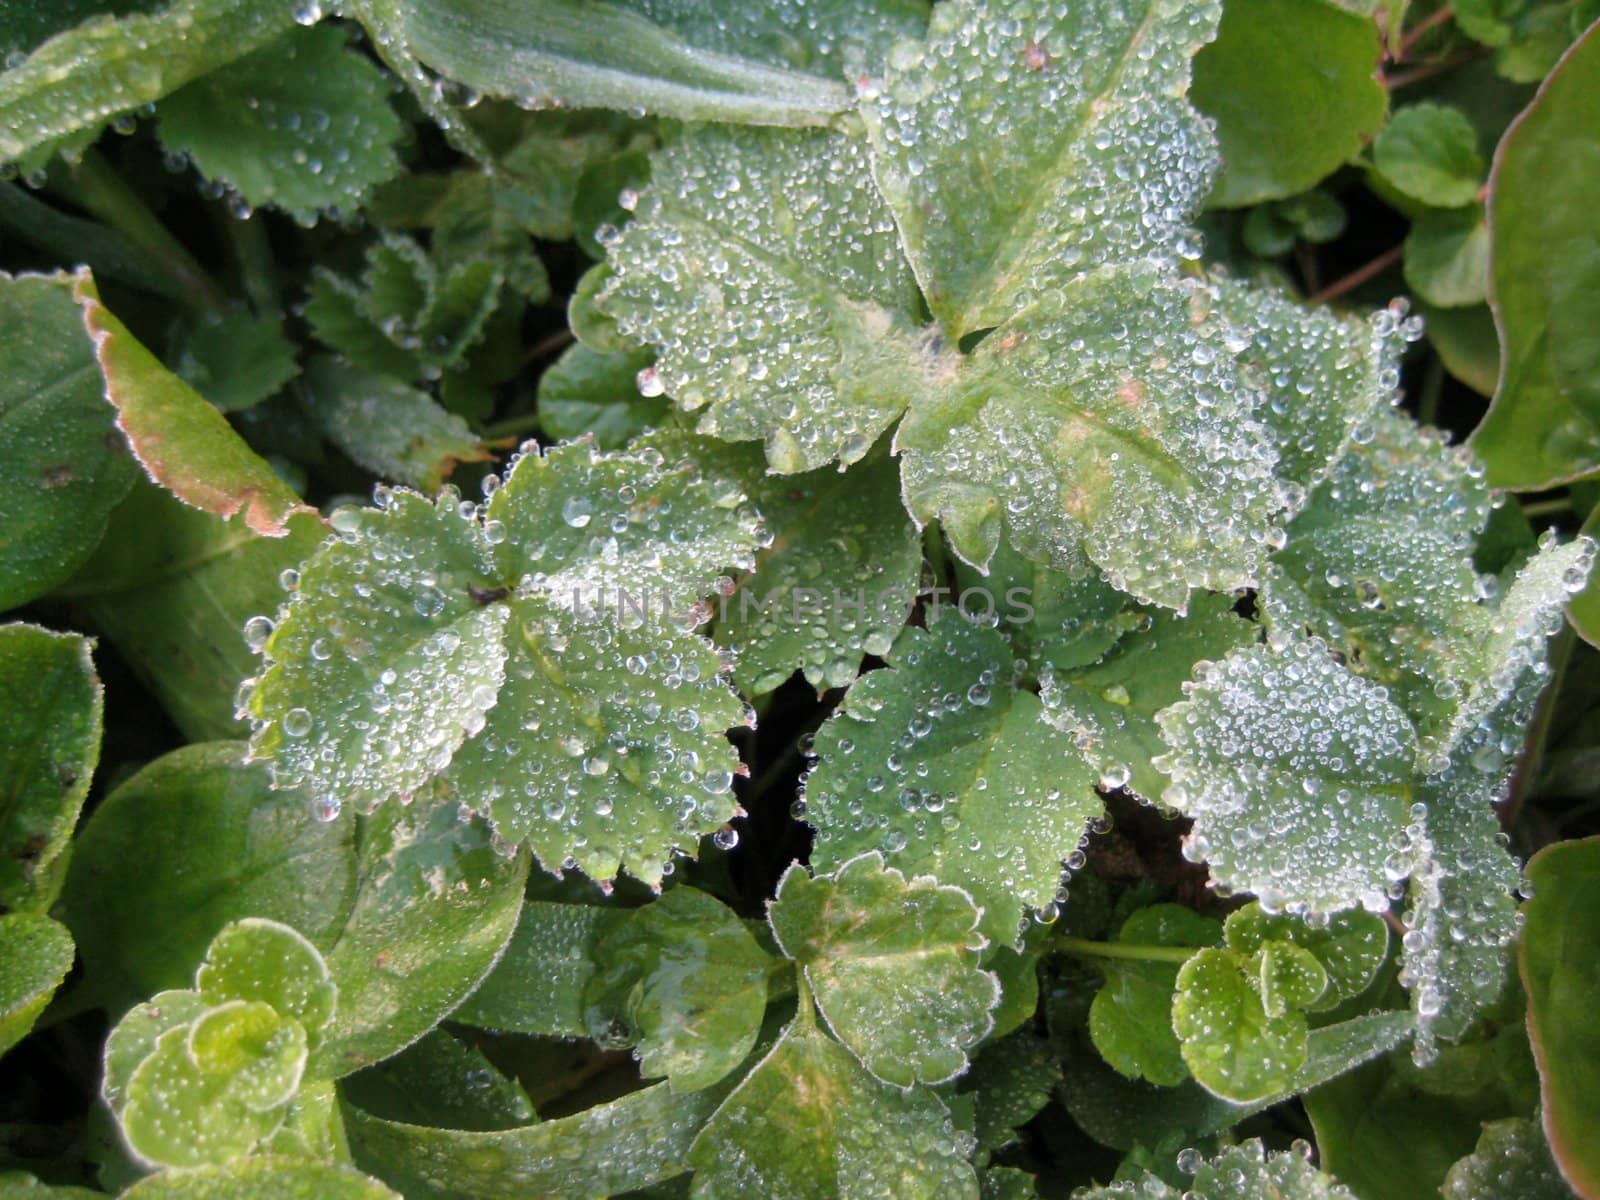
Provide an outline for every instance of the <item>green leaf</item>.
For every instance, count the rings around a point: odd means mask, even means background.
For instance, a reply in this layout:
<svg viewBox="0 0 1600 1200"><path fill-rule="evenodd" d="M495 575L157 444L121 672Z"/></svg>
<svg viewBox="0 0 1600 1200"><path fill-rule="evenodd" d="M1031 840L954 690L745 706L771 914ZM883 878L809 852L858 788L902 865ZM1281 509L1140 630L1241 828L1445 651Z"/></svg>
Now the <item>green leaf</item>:
<svg viewBox="0 0 1600 1200"><path fill-rule="evenodd" d="M772 960L738 918L723 904L704 892L681 886L608 926L593 948L596 968L585 990L585 1021L591 1036L603 1044L619 1040L633 1044L645 1078L668 1077L674 1092L692 1092L718 1082L745 1061L757 1041L766 1007L768 970ZM618 1038L618 1023L627 1033Z"/></svg>
<svg viewBox="0 0 1600 1200"><path fill-rule="evenodd" d="M927 303L951 340L1005 321L1095 268L1144 258L1191 257L1195 249L1187 222L1204 199L1216 151L1202 119L1185 100L1192 54L1214 33L1217 10L1177 0L1154 0L1129 7L1109 3L961 2L937 8L924 52L892 56L883 82L862 106L875 156L874 173L895 217ZM1147 131L1160 126L1160 138L1146 140Z"/></svg>
<svg viewBox="0 0 1600 1200"><path fill-rule="evenodd" d="M762 477L753 470L746 489L774 538L758 557L756 567L720 604L715 640L737 652L735 679L745 690L758 695L774 690L798 668L817 690L847 686L858 676L864 654L885 655L902 625L918 588L922 559L921 537L899 503L899 472L892 458L875 457L845 472L820 470L800 476Z"/></svg>
<svg viewBox="0 0 1600 1200"><path fill-rule="evenodd" d="M1444 307L1471 306L1486 300L1489 274L1489 233L1481 208L1470 207L1451 211L1422 213L1415 221L1405 243L1404 267L1407 284L1428 302Z"/></svg>
<svg viewBox="0 0 1600 1200"><path fill-rule="evenodd" d="M1181 1045L1184 1062L1196 1080L1213 1093L1234 1102L1247 1102L1287 1090L1308 1056L1306 1019L1301 1011L1275 1005L1276 1014L1265 1005L1268 998L1243 970L1239 956L1224 949L1199 950L1180 969L1172 1005L1172 1025Z"/></svg>
<svg viewBox="0 0 1600 1200"><path fill-rule="evenodd" d="M1194 63L1193 103L1215 121L1224 167L1209 202L1218 207L1235 207L1288 196L1308 189L1356 155L1383 123L1388 95L1374 76L1380 49L1368 15L1349 6L1318 0L1231 0L1224 7L1216 42L1200 51Z"/></svg>
<svg viewBox="0 0 1600 1200"><path fill-rule="evenodd" d="M801 1010L774 1047L715 1112L695 1141L687 1157L695 1172L692 1194L699 1200L732 1200L753 1195L787 1196L802 1200L857 1200L890 1195L908 1200L977 1200L977 1179L961 1148L947 1109L936 1094L922 1087L896 1088L870 1075L852 1055L820 1030L804 997ZM781 1124L771 1121L774 1112L786 1114Z"/></svg>
<svg viewBox="0 0 1600 1200"><path fill-rule="evenodd" d="M1288 914L1270 914L1254 903L1230 913L1224 926L1228 946L1242 954L1254 955L1270 942L1288 943L1311 954L1325 975L1317 994L1296 1004L1313 1012L1327 1011L1362 993L1371 983L1386 959L1388 946L1388 926L1378 914L1357 910L1332 914L1325 923L1315 925Z"/></svg>
<svg viewBox="0 0 1600 1200"><path fill-rule="evenodd" d="M499 1072L482 1052L442 1029L435 1029L399 1054L339 1082L342 1098L371 1116L417 1125L475 1131L503 1130L536 1123L538 1119L522 1085Z"/></svg>
<svg viewBox="0 0 1600 1200"><path fill-rule="evenodd" d="M19 66L0 75L0 161L14 161L71 135L91 136L110 118L158 100L200 76L227 65L273 40L293 24L289 6L245 0L174 0L158 13L89 20L45 42Z"/></svg>
<svg viewBox="0 0 1600 1200"><path fill-rule="evenodd" d="M29 1032L74 963L74 947L72 938L63 926L45 916L31 913L8 913L0 916L0 960L6 964L0 976L0 1054L9 1049Z"/></svg>
<svg viewBox="0 0 1600 1200"><path fill-rule="evenodd" d="M1142 1078L1161 1087L1175 1087L1190 1077L1173 1027L1172 1010L1180 963L1107 957L1093 960L1105 980L1089 1007L1089 1031L1095 1046L1107 1063L1129 1078ZM1176 904L1157 904L1136 911L1123 924L1114 941L1140 945L1205 947L1216 945L1222 933L1219 923Z"/></svg>
<svg viewBox="0 0 1600 1200"><path fill-rule="evenodd" d="M802 866L791 866L780 881L768 916L781 949L800 966L806 983L830 1029L878 1079L901 1087L947 1081L965 1070L968 1050L990 1033L1000 988L996 977L978 966L985 940L977 929L980 914L965 891L922 877L908 879L874 851L848 860L830 875L810 876Z"/></svg>
<svg viewBox="0 0 1600 1200"><path fill-rule="evenodd" d="M1173 780L1160 799L1195 820L1184 854L1209 864L1214 880L1233 889L1252 892L1271 908L1292 904L1302 911L1333 912L1359 904L1380 911L1388 906L1386 864L1410 807L1415 738L1410 722L1378 686L1361 679L1335 661L1320 641L1295 641L1276 651L1261 645L1237 649L1221 662L1201 666L1185 700L1163 711L1157 719L1170 751L1159 765Z"/></svg>
<svg viewBox="0 0 1600 1200"><path fill-rule="evenodd" d="M310 794L293 791L273 792L265 768L245 765L243 744L226 742L184 747L157 760L121 784L95 809L77 838L60 905L62 917L78 941L86 964L86 981L112 1011L161 990L188 986L208 944L227 923L256 915L289 925L325 948L343 924L357 886L352 816L318 820Z"/></svg>
<svg viewBox="0 0 1600 1200"><path fill-rule="evenodd" d="M265 1157L232 1162L227 1164L153 1175L123 1193L123 1200L400 1200L396 1193L351 1168L335 1164L304 1162L278 1157Z"/></svg>
<svg viewBox="0 0 1600 1200"><path fill-rule="evenodd" d="M1570 1200L1573 1190L1562 1177L1538 1124L1532 1120L1514 1118L1486 1124L1475 1151L1452 1167L1440 1192L1446 1200Z"/></svg>
<svg viewBox="0 0 1600 1200"><path fill-rule="evenodd" d="M774 36L774 15L708 9L684 0L626 0L600 5L551 0L508 6L485 0L455 0L429 5L363 0L359 12L437 72L484 92L540 106L639 108L681 119L786 124L824 124L851 105L841 74L862 56L877 59L893 36L918 30L925 9L913 0L878 0L870 4L832 2L806 7L791 2L779 12L785 37Z"/></svg>
<svg viewBox="0 0 1600 1200"><path fill-rule="evenodd" d="M88 557L101 537L109 513L125 495L136 474L113 430L112 411L105 405L92 347L72 300L69 276L0 275L0 328L29 331L27 337L6 337L0 347L0 463L4 463L0 535L0 610L25 603L65 580Z"/></svg>
<svg viewBox="0 0 1600 1200"><path fill-rule="evenodd" d="M32 624L0 625L0 710L10 715L0 726L0 908L16 911L43 911L50 907L60 887L67 849L99 758L103 715L103 690L92 660L93 642L75 634L55 633Z"/></svg>
<svg viewBox="0 0 1600 1200"><path fill-rule="evenodd" d="M812 862L825 871L872 849L909 875L929 875L967 890L983 911L981 930L997 944L1013 945L1025 910L1048 906L1060 885L1063 861L1076 851L1088 823L1104 808L1093 787L1097 773L1067 735L1045 723L1039 698L1015 685L1012 653L999 631L946 608L927 630L907 628L886 656L891 670L868 673L851 687L843 707L816 735L817 763L805 781L806 818L817 831Z"/></svg>
<svg viewBox="0 0 1600 1200"><path fill-rule="evenodd" d="M282 319L276 316L256 316L242 309L220 314L209 313L190 324L182 332L172 358L174 371L222 413L244 410L275 394L300 373L293 345L285 335Z"/></svg>
<svg viewBox="0 0 1600 1200"><path fill-rule="evenodd" d="M1497 486L1537 490L1592 472L1600 465L1600 350L1592 335L1600 286L1600 257L1594 253L1595 210L1588 202L1598 178L1594 160L1600 148L1600 131L1591 119L1600 91L1600 31L1591 30L1569 51L1542 86L1535 100L1507 133L1496 154L1489 207L1492 250L1491 295L1504 360L1494 404L1473 436L1473 446L1489 468L1489 481Z"/></svg>
<svg viewBox="0 0 1600 1200"><path fill-rule="evenodd" d="M304 382L323 433L359 465L377 475L428 492L434 492L459 462L485 461L493 456L461 417L445 411L430 396L393 379L326 355L313 358L307 366Z"/></svg>
<svg viewBox="0 0 1600 1200"><path fill-rule="evenodd" d="M69 1186L53 1186L42 1183L32 1176L21 1172L5 1171L0 1173L0 1200L103 1200L104 1193L84 1188Z"/></svg>
<svg viewBox="0 0 1600 1200"><path fill-rule="evenodd" d="M1580 1194L1600 1192L1600 1148L1594 1135L1600 1128L1600 1090L1594 1078L1600 1065L1596 1031L1584 996L1592 995L1600 970L1600 928L1596 928L1599 838L1549 845L1528 863L1527 874L1534 891L1523 910L1526 920L1520 944L1521 974L1528 993L1528 1029L1539 1067L1544 1128L1560 1168Z"/></svg>
<svg viewBox="0 0 1600 1200"><path fill-rule="evenodd" d="M120 1113L126 1104L129 1081L139 1067L155 1050L159 1037L173 1029L186 1028L209 1008L194 990L165 990L128 1010L110 1031L104 1049L104 1068L101 1087L102 1097L113 1112Z"/></svg>
<svg viewBox="0 0 1600 1200"><path fill-rule="evenodd" d="M1452 309L1436 308L1424 304L1420 310L1426 324L1428 340L1451 375L1484 396L1491 396L1496 389L1499 371L1500 355L1494 317L1487 304Z"/></svg>
<svg viewBox="0 0 1600 1200"><path fill-rule="evenodd" d="M406 492L386 493L384 510L347 510L338 523L344 531L306 565L299 588L265 646L269 662L248 703L257 728L251 747L286 783L300 780L335 799L370 804L417 788L449 765L448 785L513 841L527 841L551 870L573 864L601 880L622 868L654 884L670 851L688 849L735 814L731 785L738 758L720 733L746 719L710 643L687 631L709 578L723 565L748 565L755 526L735 485L696 466L686 445L666 440L672 460L653 444L605 457L584 443L523 456L479 516L448 491L436 506Z"/></svg>
<svg viewBox="0 0 1600 1200"><path fill-rule="evenodd" d="M536 402L541 430L552 439L569 439L591 434L602 449L617 449L648 428L662 423L669 410L666 400L639 397L636 381L638 374L650 365L650 355L640 352L600 352L575 342L539 378Z"/></svg>
<svg viewBox="0 0 1600 1200"><path fill-rule="evenodd" d="M1099 662L1076 671L1045 670L1040 681L1045 720L1072 738L1079 757L1087 759L1098 773L1101 788L1126 787L1147 800L1159 797L1167 782L1151 762L1164 748L1155 715L1184 696L1182 690L1196 661L1217 659L1256 638L1252 625L1232 614L1232 596L1201 596L1186 617L1168 613L1138 614L1136 627L1114 644Z"/></svg>
<svg viewBox="0 0 1600 1200"><path fill-rule="evenodd" d="M1062 1074L1057 1053L1049 1041L1027 1030L988 1043L974 1060L973 1066L962 1082L962 1093L975 1096L976 1135L981 1149L992 1151L1017 1141L1017 1131L1046 1107Z"/></svg>
<svg viewBox="0 0 1600 1200"><path fill-rule="evenodd" d="M393 148L404 128L388 103L389 82L371 62L347 48L344 29L327 26L295 30L217 71L204 76L161 101L158 110L161 140L168 150L188 156L205 178L226 184L252 206L270 204L309 220L321 210L355 208L372 188L395 174L401 166Z"/></svg>
<svg viewBox="0 0 1600 1200"><path fill-rule="evenodd" d="M1412 199L1434 208L1453 208L1472 204L1482 184L1486 166L1477 149L1477 134L1467 116L1457 109L1429 101L1405 106L1396 111L1373 142L1373 161L1387 183Z"/></svg>
<svg viewBox="0 0 1600 1200"><path fill-rule="evenodd" d="M357 856L358 888L342 927L324 950L328 971L338 990L338 1008L307 1066L312 1078L338 1077L392 1055L419 1038L462 1003L494 966L515 928L529 865L527 856L498 845L482 821L463 819L455 804L418 798L408 808L388 804L361 823Z"/></svg>
<svg viewBox="0 0 1600 1200"><path fill-rule="evenodd" d="M337 992L322 956L304 936L288 925L260 918L248 918L225 926L211 943L195 977L195 986L202 999L213 1006L240 1001L264 1004L283 1017L292 1018L302 1026L312 1047L337 1008Z"/></svg>
<svg viewBox="0 0 1600 1200"><path fill-rule="evenodd" d="M664 1082L565 1117L502 1131L470 1132L430 1128L383 1120L348 1105L344 1110L357 1164L409 1190L418 1183L454 1195L497 1197L512 1195L615 1195L682 1174L693 1139L726 1094L726 1088L711 1088L688 1094L676 1093Z"/></svg>
<svg viewBox="0 0 1600 1200"><path fill-rule="evenodd" d="M455 1013L453 1019L470 1025L544 1037L574 1038L588 1036L583 997L598 964L597 949L602 933L620 918L614 910L593 906L532 900L525 902L512 938L490 974Z"/></svg>
<svg viewBox="0 0 1600 1200"><path fill-rule="evenodd" d="M83 270L74 279L73 291L104 379L105 397L117 411L117 425L148 476L186 504L226 518L243 511L247 526L265 536L286 536L288 519L296 513L310 510L265 461L256 455L215 408L156 359L101 302L92 277Z"/></svg>

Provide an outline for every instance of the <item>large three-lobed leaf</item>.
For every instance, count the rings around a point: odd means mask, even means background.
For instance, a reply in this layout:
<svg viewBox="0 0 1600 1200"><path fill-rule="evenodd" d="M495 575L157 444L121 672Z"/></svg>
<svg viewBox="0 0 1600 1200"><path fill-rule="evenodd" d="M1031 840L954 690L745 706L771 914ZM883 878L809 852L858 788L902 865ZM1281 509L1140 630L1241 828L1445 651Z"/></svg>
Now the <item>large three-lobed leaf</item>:
<svg viewBox="0 0 1600 1200"><path fill-rule="evenodd" d="M984 568L1005 539L1028 557L1080 575L1090 561L1121 589L1181 609L1193 588L1229 588L1253 582L1271 543L1284 497L1272 474L1277 452L1255 413L1259 393L1239 372L1241 341L1210 288L1181 276L1180 260L1197 252L1189 223L1208 187L1215 154L1204 124L1184 100L1191 54L1215 31L1214 6L1161 1L1143 5L952 3L937 10L927 44L901 43L884 79L861 88L867 141L836 132L708 128L688 133L662 151L633 223L611 248L602 302L624 336L653 346L659 359L643 384L703 413L700 429L727 439L763 439L772 469L787 473L859 459L896 420L904 502L919 525L938 518L960 557ZM917 284L937 323L920 324Z"/></svg>
<svg viewBox="0 0 1600 1200"><path fill-rule="evenodd" d="M700 473L687 455L646 445L606 456L579 442L519 459L505 482L479 510L448 492L435 503L407 491L388 493L379 509L347 510L335 523L340 532L307 564L275 627L254 625L269 663L245 703L255 726L251 753L271 761L277 781L311 787L331 803L367 806L415 791L440 774L462 803L488 814L506 839L527 843L552 870L574 865L603 880L622 868L654 884L672 850L688 850L736 812L730 786L739 762L722 732L745 719L714 647L693 632L699 600L721 568L749 565L757 528L738 488Z"/></svg>

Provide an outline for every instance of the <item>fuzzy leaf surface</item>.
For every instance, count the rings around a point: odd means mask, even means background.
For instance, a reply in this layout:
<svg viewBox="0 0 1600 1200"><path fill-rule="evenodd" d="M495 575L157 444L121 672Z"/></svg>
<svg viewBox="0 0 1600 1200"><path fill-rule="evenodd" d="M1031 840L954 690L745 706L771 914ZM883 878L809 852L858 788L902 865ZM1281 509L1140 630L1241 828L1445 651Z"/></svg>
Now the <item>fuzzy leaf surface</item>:
<svg viewBox="0 0 1600 1200"><path fill-rule="evenodd" d="M9 1049L29 1032L72 966L74 957L73 941L65 927L48 917L35 913L18 912L0 915L0 955L6 966L0 978L0 1054Z"/></svg>

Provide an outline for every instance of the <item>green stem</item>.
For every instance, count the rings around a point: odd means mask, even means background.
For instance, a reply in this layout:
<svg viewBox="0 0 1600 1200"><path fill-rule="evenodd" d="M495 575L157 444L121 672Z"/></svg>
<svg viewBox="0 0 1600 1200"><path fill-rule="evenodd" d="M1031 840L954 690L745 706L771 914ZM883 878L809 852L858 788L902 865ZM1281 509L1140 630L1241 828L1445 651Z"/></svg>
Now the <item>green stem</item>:
<svg viewBox="0 0 1600 1200"><path fill-rule="evenodd" d="M283 309L276 266L263 224L259 218L238 218L225 211L220 219L239 273L240 283L256 314L261 317L282 316Z"/></svg>
<svg viewBox="0 0 1600 1200"><path fill-rule="evenodd" d="M158 262L191 306L202 311L224 308L227 301L226 295L188 251L161 223L145 204L98 152L91 148L70 169L72 198L100 220L119 232Z"/></svg>
<svg viewBox="0 0 1600 1200"><path fill-rule="evenodd" d="M502 438L537 433L540 428L539 412L532 411L484 426L480 435L486 440L492 441Z"/></svg>
<svg viewBox="0 0 1600 1200"><path fill-rule="evenodd" d="M1522 506L1524 515L1530 519L1561 515L1571 510L1571 496L1562 496L1543 500L1525 503Z"/></svg>
<svg viewBox="0 0 1600 1200"><path fill-rule="evenodd" d="M1182 964L1199 951L1197 947L1168 946L1132 943L1101 942L1082 938L1061 936L1054 939L1055 948L1076 956L1173 963Z"/></svg>
<svg viewBox="0 0 1600 1200"><path fill-rule="evenodd" d="M1442 358L1435 354L1428 361L1419 397L1418 412L1418 422L1427 425L1436 424L1444 380L1444 367Z"/></svg>

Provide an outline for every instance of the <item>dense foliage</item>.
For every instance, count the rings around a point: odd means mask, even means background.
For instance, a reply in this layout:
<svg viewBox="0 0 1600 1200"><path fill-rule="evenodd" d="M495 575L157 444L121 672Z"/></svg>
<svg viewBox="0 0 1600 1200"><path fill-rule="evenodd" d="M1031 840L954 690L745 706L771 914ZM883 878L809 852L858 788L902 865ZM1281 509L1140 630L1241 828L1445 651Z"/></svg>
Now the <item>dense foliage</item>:
<svg viewBox="0 0 1600 1200"><path fill-rule="evenodd" d="M0 713L0 1197L260 1198L1183 1196L1200 1200L1600 1197L1600 1050L1587 1006L1599 979L1600 589L1584 524L1600 525L1600 25L1584 0L775 0L767 5L661 0L11 0L0 29Z"/></svg>

